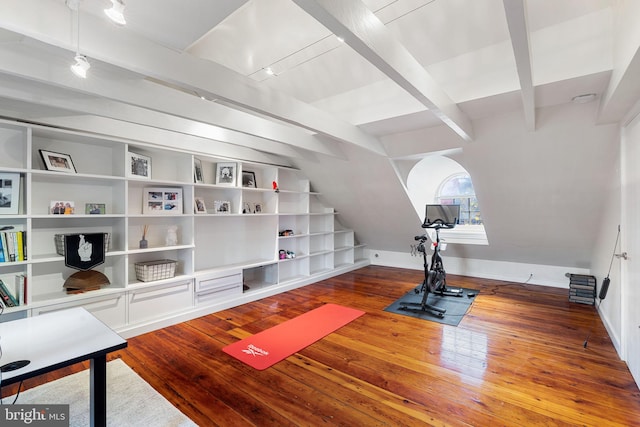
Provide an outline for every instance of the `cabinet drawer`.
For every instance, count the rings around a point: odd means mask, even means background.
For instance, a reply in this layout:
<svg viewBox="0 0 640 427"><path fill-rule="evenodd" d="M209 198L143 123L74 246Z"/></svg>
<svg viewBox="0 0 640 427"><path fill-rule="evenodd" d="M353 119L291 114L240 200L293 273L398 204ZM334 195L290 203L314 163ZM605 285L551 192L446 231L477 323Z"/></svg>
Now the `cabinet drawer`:
<svg viewBox="0 0 640 427"><path fill-rule="evenodd" d="M222 291L234 288L238 288L241 289L242 285L242 276L241 272L235 272L235 273L217 277L205 276L196 278L196 292L211 292Z"/></svg>
<svg viewBox="0 0 640 427"><path fill-rule="evenodd" d="M164 317L168 314L185 311L191 307L193 291L192 281L184 281L160 286L149 289L138 290L129 292L129 323L134 324Z"/></svg>
<svg viewBox="0 0 640 427"><path fill-rule="evenodd" d="M93 315L112 329L117 329L126 325L126 316L125 299L124 294L113 296L105 296L93 299L85 299L76 302L59 304L37 308L32 310L32 315L39 315L51 312L67 309L74 307L82 306Z"/></svg>
<svg viewBox="0 0 640 427"><path fill-rule="evenodd" d="M219 273L215 276L211 275L203 275L196 279L196 290L195 301L197 306L211 304L222 301L227 298L242 295L242 272L238 270L231 272Z"/></svg>
<svg viewBox="0 0 640 427"><path fill-rule="evenodd" d="M234 286L233 288L215 291L198 293L195 297L196 302L196 306L199 306L213 304L224 301L225 299L239 296L242 292L241 291L241 287Z"/></svg>

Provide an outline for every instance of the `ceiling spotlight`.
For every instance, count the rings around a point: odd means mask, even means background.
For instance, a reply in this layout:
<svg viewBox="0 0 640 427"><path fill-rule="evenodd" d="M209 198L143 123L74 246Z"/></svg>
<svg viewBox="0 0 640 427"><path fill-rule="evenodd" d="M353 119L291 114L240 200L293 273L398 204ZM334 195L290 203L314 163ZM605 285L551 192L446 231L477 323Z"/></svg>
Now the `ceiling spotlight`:
<svg viewBox="0 0 640 427"><path fill-rule="evenodd" d="M590 93L588 94L584 94L576 96L572 98L572 102L579 104L582 104L590 102L594 100L596 100L595 99L597 95L594 93Z"/></svg>
<svg viewBox="0 0 640 427"><path fill-rule="evenodd" d="M71 66L71 71L77 76L82 78L86 78L87 72L91 66L85 55L77 54L74 58L76 62Z"/></svg>
<svg viewBox="0 0 640 427"><path fill-rule="evenodd" d="M67 6L72 10L75 15L76 21L76 51L74 59L76 61L70 67L71 71L78 77L83 78L87 78L87 72L91 66L87 59L84 55L80 54L80 12L79 8L81 0L66 0Z"/></svg>
<svg viewBox="0 0 640 427"><path fill-rule="evenodd" d="M66 0L65 3L69 9L76 11L80 8L79 7L80 0Z"/></svg>
<svg viewBox="0 0 640 427"><path fill-rule="evenodd" d="M104 9L104 13L114 22L120 25L125 25L126 21L124 16L124 12L125 6L123 0L111 0L112 4L112 7L108 9Z"/></svg>
<svg viewBox="0 0 640 427"><path fill-rule="evenodd" d="M344 43L345 41L344 37L340 36L338 36L336 37L339 42Z"/></svg>
<svg viewBox="0 0 640 427"><path fill-rule="evenodd" d="M264 70L267 74L272 76L276 74L275 73L271 67L268 67L264 68Z"/></svg>

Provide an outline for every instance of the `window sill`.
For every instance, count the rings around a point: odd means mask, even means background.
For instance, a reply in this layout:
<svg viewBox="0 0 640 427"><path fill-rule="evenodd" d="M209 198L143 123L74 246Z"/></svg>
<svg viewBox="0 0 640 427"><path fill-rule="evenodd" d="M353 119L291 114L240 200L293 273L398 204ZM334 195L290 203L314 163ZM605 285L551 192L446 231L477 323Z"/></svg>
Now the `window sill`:
<svg viewBox="0 0 640 427"><path fill-rule="evenodd" d="M452 229L444 229L440 230L440 238L441 242L449 244L462 244L485 245L489 245L483 225L459 225ZM427 229L427 233L432 242L436 240L435 230Z"/></svg>

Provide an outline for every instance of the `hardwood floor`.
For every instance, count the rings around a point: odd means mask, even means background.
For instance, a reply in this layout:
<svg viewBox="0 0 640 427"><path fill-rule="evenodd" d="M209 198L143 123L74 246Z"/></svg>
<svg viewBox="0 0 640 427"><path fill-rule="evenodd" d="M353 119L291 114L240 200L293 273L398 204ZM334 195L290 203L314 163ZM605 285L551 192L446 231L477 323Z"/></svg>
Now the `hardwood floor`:
<svg viewBox="0 0 640 427"><path fill-rule="evenodd" d="M335 278L130 339L128 348L113 355L122 359L171 402L201 426L300 426L336 425L349 426L403 425L500 426L640 426L640 393L625 364L618 357L594 307L569 303L567 289L562 289L448 275L448 284L480 290L475 302L457 328L383 311L385 307L421 282L421 271L371 266ZM224 346L315 308L325 303L335 303L367 311L365 315L265 371L257 371L220 351ZM52 379L53 375L27 383L27 387ZM86 363L63 373L87 367ZM582 346L588 335L588 347Z"/></svg>

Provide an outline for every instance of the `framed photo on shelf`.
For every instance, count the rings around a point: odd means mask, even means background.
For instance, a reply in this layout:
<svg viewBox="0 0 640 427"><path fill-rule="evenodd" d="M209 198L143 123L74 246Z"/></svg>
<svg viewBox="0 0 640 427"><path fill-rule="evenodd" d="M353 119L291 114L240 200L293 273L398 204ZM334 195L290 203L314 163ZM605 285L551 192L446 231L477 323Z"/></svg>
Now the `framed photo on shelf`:
<svg viewBox="0 0 640 427"><path fill-rule="evenodd" d="M50 202L49 214L60 215L67 215L74 214L75 209L75 205L74 201L65 201L55 200Z"/></svg>
<svg viewBox="0 0 640 427"><path fill-rule="evenodd" d="M46 150L40 149L39 151L43 160L45 166L47 170L52 171L64 172L69 173L76 173L76 170L70 155L68 154L58 153Z"/></svg>
<svg viewBox="0 0 640 427"><path fill-rule="evenodd" d="M236 184L237 163L227 162L229 163L216 163L216 185L235 186Z"/></svg>
<svg viewBox="0 0 640 427"><path fill-rule="evenodd" d="M223 201L217 200L215 201L214 202L214 209L216 214L230 214L231 212L231 202L229 201Z"/></svg>
<svg viewBox="0 0 640 427"><path fill-rule="evenodd" d="M254 213L259 214L259 213L263 213L263 204L261 203L254 203L253 207L254 209Z"/></svg>
<svg viewBox="0 0 640 427"><path fill-rule="evenodd" d="M151 179L151 157L131 152L128 152L127 177L133 177L147 179Z"/></svg>
<svg viewBox="0 0 640 427"><path fill-rule="evenodd" d="M194 202L195 202L194 207L196 215L197 214L206 214L207 212L205 203L204 198L200 197L195 197Z"/></svg>
<svg viewBox="0 0 640 427"><path fill-rule="evenodd" d="M143 213L146 214L171 215L179 215L183 213L182 194L182 189L168 187L164 188L160 187L149 187L144 189L143 198Z"/></svg>
<svg viewBox="0 0 640 427"><path fill-rule="evenodd" d="M194 183L204 183L203 172L202 167L202 163L200 159L194 158Z"/></svg>
<svg viewBox="0 0 640 427"><path fill-rule="evenodd" d="M95 215L98 214L105 214L106 212L106 205L103 203L86 203L85 206L85 214Z"/></svg>
<svg viewBox="0 0 640 427"><path fill-rule="evenodd" d="M242 213L245 214L249 214L253 213L254 208L254 204L250 202L244 202L243 205Z"/></svg>
<svg viewBox="0 0 640 427"><path fill-rule="evenodd" d="M16 173L0 173L0 214L18 215L19 211L20 181L20 174Z"/></svg>
<svg viewBox="0 0 640 427"><path fill-rule="evenodd" d="M255 177L255 173L251 171L242 171L242 187L253 188L257 188L256 178Z"/></svg>

